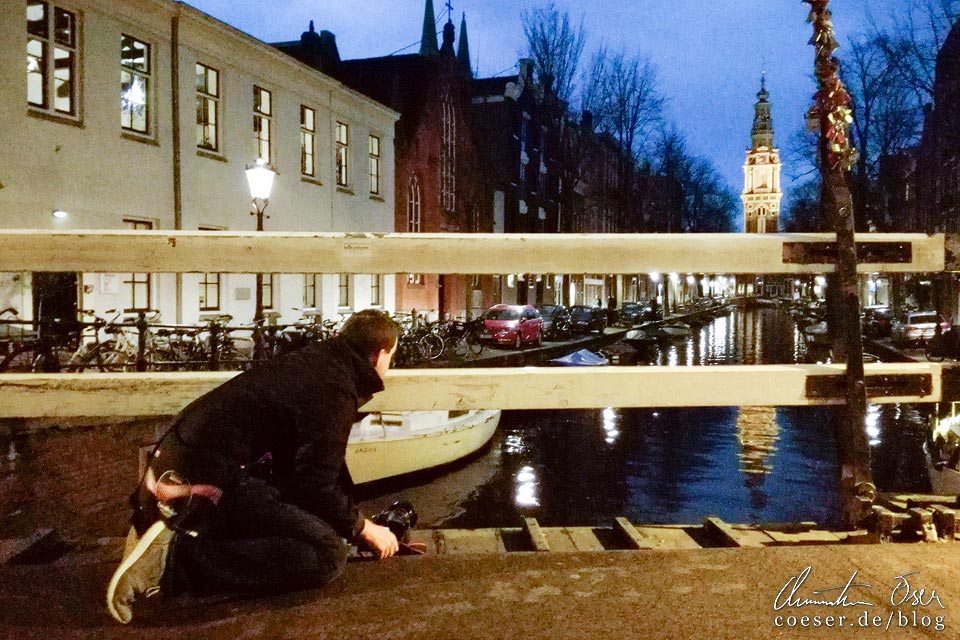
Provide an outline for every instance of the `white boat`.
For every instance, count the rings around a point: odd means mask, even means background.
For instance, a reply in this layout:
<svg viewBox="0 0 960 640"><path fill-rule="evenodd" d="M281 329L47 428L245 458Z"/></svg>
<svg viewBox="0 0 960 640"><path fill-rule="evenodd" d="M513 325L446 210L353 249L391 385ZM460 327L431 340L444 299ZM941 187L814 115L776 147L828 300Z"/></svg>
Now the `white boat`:
<svg viewBox="0 0 960 640"><path fill-rule="evenodd" d="M954 410L950 416L937 421L930 440L924 445L932 494L940 495L960 495L960 417Z"/></svg>
<svg viewBox="0 0 960 640"><path fill-rule="evenodd" d="M467 411L420 411L371 413L353 425L347 446L346 461L354 483L359 484L428 469L455 461L474 453L488 443L496 429L501 415L500 410L471 410Z"/></svg>
<svg viewBox="0 0 960 640"><path fill-rule="evenodd" d="M664 324L660 326L658 335L669 338L682 338L690 336L692 333L691 327L685 323L675 322L674 323Z"/></svg>

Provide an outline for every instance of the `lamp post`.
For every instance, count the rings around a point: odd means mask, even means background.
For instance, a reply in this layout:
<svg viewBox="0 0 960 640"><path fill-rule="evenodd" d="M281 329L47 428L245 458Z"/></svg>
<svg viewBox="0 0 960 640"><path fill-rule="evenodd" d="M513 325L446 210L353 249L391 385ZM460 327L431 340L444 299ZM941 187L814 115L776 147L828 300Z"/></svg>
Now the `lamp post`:
<svg viewBox="0 0 960 640"><path fill-rule="evenodd" d="M257 231L264 231L263 223L265 216L264 212L269 203L275 172L262 158L258 158L255 164L248 166L245 171L248 183L250 194L255 210L249 213L257 218ZM263 274L259 270L256 274L255 295L255 304L254 321L255 325L263 321ZM255 357L262 349L262 336L261 332L254 330L254 349Z"/></svg>

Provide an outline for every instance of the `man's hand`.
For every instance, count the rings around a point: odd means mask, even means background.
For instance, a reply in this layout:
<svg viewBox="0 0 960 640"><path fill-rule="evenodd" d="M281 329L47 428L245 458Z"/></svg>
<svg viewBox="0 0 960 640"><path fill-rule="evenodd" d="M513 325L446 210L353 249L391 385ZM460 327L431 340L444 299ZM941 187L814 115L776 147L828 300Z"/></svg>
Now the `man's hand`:
<svg viewBox="0 0 960 640"><path fill-rule="evenodd" d="M369 519L365 519L363 528L359 536L364 543L371 549L376 552L380 559L384 559L395 555L399 549L399 543L396 537L390 529L386 527L378 525Z"/></svg>

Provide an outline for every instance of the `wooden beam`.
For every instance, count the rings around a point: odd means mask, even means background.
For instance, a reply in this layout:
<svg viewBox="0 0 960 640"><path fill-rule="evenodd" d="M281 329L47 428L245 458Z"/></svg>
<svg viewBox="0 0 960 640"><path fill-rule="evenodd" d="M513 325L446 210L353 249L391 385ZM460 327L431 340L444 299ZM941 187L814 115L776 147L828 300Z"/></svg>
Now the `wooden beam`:
<svg viewBox="0 0 960 640"><path fill-rule="evenodd" d="M0 271L299 273L450 273L478 274L523 273L597 273L630 274L655 272L785 274L833 272L830 252L821 250L835 239L832 234L421 234L231 232L94 230L65 232L3 229L0 233ZM944 235L913 234L859 234L856 239L874 246L874 257L892 262L861 262L859 272L938 272L944 269ZM805 244L813 245L808 253L797 249ZM888 251L875 248L890 245Z"/></svg>
<svg viewBox="0 0 960 640"><path fill-rule="evenodd" d="M731 365L712 367L658 367L548 368L444 369L394 370L387 375L386 389L363 407L366 411L390 410L505 409L561 409L619 407L779 406L844 404L843 397L807 397L807 380L810 376L843 374L843 365ZM230 372L163 373L4 374L0 375L0 417L38 418L42 417L171 415L202 394L237 374ZM941 365L933 363L878 363L865 365L868 380L871 376L910 375L929 376L932 383L929 394L918 396L889 396L870 398L871 403L934 402L941 400Z"/></svg>

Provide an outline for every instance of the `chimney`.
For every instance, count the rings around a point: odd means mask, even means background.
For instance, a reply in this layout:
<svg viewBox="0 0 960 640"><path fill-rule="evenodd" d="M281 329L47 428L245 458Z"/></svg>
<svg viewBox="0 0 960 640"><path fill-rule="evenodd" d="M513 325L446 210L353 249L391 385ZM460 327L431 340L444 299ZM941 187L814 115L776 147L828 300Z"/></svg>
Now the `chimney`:
<svg viewBox="0 0 960 640"><path fill-rule="evenodd" d="M519 75L529 82L532 82L533 68L534 60L527 58L522 58L518 61L519 69Z"/></svg>

